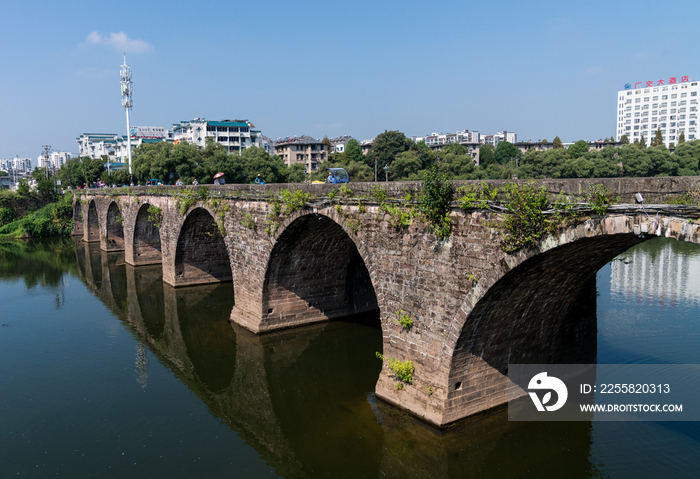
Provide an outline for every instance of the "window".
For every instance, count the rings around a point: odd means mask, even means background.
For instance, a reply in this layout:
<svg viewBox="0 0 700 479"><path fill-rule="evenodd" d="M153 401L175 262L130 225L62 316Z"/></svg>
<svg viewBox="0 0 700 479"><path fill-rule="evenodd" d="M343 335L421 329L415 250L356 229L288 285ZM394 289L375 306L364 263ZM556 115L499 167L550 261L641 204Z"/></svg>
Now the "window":
<svg viewBox="0 0 700 479"><path fill-rule="evenodd" d="M644 102L648 102L650 101L650 97L645 97L644 100Z"/></svg>
<svg viewBox="0 0 700 479"><path fill-rule="evenodd" d="M640 103L641 99L642 98L636 98L635 101L635 103Z"/></svg>
<svg viewBox="0 0 700 479"><path fill-rule="evenodd" d="M694 91L693 93L692 91L690 96L692 97L697 96L697 91Z"/></svg>
<svg viewBox="0 0 700 479"><path fill-rule="evenodd" d="M667 112L667 110L661 110L660 113L661 115L665 115Z"/></svg>
<svg viewBox="0 0 700 479"><path fill-rule="evenodd" d="M635 111L639 111L640 109L640 105L636 105L635 107Z"/></svg>
<svg viewBox="0 0 700 479"><path fill-rule="evenodd" d="M677 98L677 94L672 94L671 97L673 99ZM675 87L674 88L675 90Z"/></svg>
<svg viewBox="0 0 700 479"><path fill-rule="evenodd" d="M654 103L652 106L652 108L656 109L657 107L658 109L658 103Z"/></svg>
<svg viewBox="0 0 700 479"><path fill-rule="evenodd" d="M644 110L648 110L649 109L649 105L644 105L643 108Z"/></svg>
<svg viewBox="0 0 700 479"><path fill-rule="evenodd" d="M640 113L636 113L634 114L635 118L640 116Z"/></svg>
<svg viewBox="0 0 700 479"><path fill-rule="evenodd" d="M657 101L659 97L658 96L654 96L653 99L653 101Z"/></svg>
<svg viewBox="0 0 700 479"><path fill-rule="evenodd" d="M651 127L653 129L657 129L657 124L652 124Z"/></svg>
<svg viewBox="0 0 700 479"><path fill-rule="evenodd" d="M681 92L681 98L687 97L687 92L683 92L682 94Z"/></svg>
<svg viewBox="0 0 700 479"><path fill-rule="evenodd" d="M661 101L662 100L666 100L668 99L668 95L662 95Z"/></svg>
<svg viewBox="0 0 700 479"><path fill-rule="evenodd" d="M627 113L625 116L626 118L630 118L631 117L631 113Z"/></svg>

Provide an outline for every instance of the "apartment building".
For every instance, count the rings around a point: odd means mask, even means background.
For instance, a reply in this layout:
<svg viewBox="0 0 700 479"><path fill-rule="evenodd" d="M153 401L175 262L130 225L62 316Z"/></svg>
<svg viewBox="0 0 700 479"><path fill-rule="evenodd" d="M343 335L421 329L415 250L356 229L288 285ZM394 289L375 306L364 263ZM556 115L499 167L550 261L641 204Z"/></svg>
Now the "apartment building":
<svg viewBox="0 0 700 479"><path fill-rule="evenodd" d="M321 164L327 159L328 155L327 145L316 139L306 136L299 137L286 137L275 140L275 153L288 167L294 164L299 163L304 164L306 173L316 171Z"/></svg>
<svg viewBox="0 0 700 479"><path fill-rule="evenodd" d="M176 144L183 140L202 148L206 146L206 138L210 138L226 147L229 152L240 152L244 149L254 146L263 147L262 136L260 130L255 130L253 124L247 120L234 120L208 121L202 118L186 121L182 121L178 124L173 124L173 139Z"/></svg>

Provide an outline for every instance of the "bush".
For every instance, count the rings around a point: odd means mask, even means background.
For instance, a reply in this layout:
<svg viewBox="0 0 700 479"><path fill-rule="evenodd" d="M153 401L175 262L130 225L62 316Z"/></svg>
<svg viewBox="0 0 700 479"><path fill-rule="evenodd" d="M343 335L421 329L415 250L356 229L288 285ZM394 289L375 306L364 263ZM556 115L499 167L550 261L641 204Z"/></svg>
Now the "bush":
<svg viewBox="0 0 700 479"><path fill-rule="evenodd" d="M448 238L451 234L452 225L450 220L451 202L454 195L451 182L445 173L439 174L435 166L425 173L423 181L423 190L421 210L432 226L435 234L441 239Z"/></svg>

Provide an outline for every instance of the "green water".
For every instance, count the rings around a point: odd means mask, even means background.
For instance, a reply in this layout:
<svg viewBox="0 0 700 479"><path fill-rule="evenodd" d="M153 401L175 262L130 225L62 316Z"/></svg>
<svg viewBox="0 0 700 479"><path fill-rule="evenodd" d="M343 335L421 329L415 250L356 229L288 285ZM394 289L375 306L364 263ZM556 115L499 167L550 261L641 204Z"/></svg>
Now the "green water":
<svg viewBox="0 0 700 479"><path fill-rule="evenodd" d="M227 322L233 303L231 284L174 290L161 282L160 266L134 268L124 264L122 254L101 252L97 246L67 241L0 244L0 477L184 477L455 478L476 477L696 477L700 459L700 423L509 423L504 409L439 432L376 400L372 392L381 367L373 352L381 350L381 333L373 316L368 316L260 336L232 328ZM598 361L602 363L700 363L700 247L668 240L653 240L636 247L601 270L598 276Z"/></svg>

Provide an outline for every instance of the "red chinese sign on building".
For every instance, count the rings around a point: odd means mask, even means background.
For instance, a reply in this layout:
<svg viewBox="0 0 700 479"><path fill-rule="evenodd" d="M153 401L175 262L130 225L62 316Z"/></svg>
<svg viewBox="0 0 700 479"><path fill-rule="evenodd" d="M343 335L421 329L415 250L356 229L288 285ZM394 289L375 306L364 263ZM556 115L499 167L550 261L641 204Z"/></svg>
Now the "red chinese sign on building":
<svg viewBox="0 0 700 479"><path fill-rule="evenodd" d="M677 77L670 77L666 84L664 79L659 79L654 86L654 81L650 80L645 82L636 82L634 86L634 90L641 87L645 88L657 86L663 86L667 84L669 85L673 84L689 82L689 76L682 76L679 83L677 80ZM624 89L630 89L632 85L626 84Z"/></svg>

